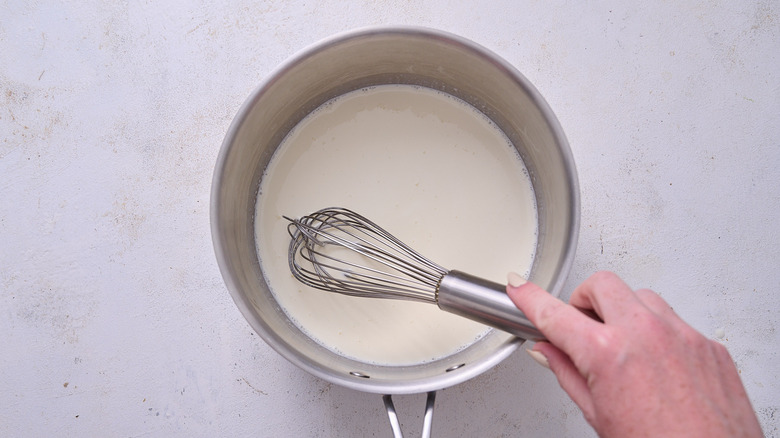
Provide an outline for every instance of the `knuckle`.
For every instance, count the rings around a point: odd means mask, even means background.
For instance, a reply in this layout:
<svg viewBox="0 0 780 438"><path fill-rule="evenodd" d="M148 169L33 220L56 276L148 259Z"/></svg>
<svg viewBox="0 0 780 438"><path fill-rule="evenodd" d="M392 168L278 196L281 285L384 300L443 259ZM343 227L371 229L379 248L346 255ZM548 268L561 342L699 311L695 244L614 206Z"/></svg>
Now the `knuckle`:
<svg viewBox="0 0 780 438"><path fill-rule="evenodd" d="M641 309L632 314L630 320L631 328L629 329L631 337L636 347L650 351L657 352L664 351L672 343L675 338L679 338L682 334L668 321L652 311L647 309Z"/></svg>
<svg viewBox="0 0 780 438"><path fill-rule="evenodd" d="M666 333L669 329L669 325L655 314L649 311L643 309L635 312L632 316L632 324L644 331L650 333Z"/></svg>
<svg viewBox="0 0 780 438"><path fill-rule="evenodd" d="M595 330L589 333L584 341L587 347L580 352L580 356L572 359L581 366L587 374L596 376L604 373L608 374L617 368L620 368L630 354L631 344L620 332L609 327L604 327L598 330Z"/></svg>
<svg viewBox="0 0 780 438"><path fill-rule="evenodd" d="M559 309L565 304L557 300L549 301L541 305L536 309L535 316L536 324L540 326L547 325L557 317L555 316L559 313Z"/></svg>
<svg viewBox="0 0 780 438"><path fill-rule="evenodd" d="M710 341L697 331L692 328L686 327L680 331L682 336L685 343L690 346L696 348L704 348L710 346Z"/></svg>
<svg viewBox="0 0 780 438"><path fill-rule="evenodd" d="M603 282L612 281L618 278L616 274L610 271L603 270L595 272L592 276L593 280L597 282Z"/></svg>
<svg viewBox="0 0 780 438"><path fill-rule="evenodd" d="M644 288L635 291L636 294L641 296L648 297L658 297L657 293L656 293L650 289Z"/></svg>
<svg viewBox="0 0 780 438"><path fill-rule="evenodd" d="M599 330L594 330L588 334L588 344L599 356L606 357L614 357L621 350L624 343L619 333L610 327L603 327Z"/></svg>
<svg viewBox="0 0 780 438"><path fill-rule="evenodd" d="M730 356L727 349L724 345L714 341L710 341L711 344L713 349L714 349L715 353L721 356Z"/></svg>
<svg viewBox="0 0 780 438"><path fill-rule="evenodd" d="M671 311L672 309L670 305L658 294L654 291L649 289L638 289L635 293L639 299L654 310Z"/></svg>
<svg viewBox="0 0 780 438"><path fill-rule="evenodd" d="M618 337L614 331L610 329L594 331L591 337L591 343L594 347L599 349L600 351L608 353L614 349L618 342L616 342Z"/></svg>
<svg viewBox="0 0 780 438"><path fill-rule="evenodd" d="M709 343L716 358L721 361L732 361L731 355L726 347L722 344L716 341L708 340Z"/></svg>

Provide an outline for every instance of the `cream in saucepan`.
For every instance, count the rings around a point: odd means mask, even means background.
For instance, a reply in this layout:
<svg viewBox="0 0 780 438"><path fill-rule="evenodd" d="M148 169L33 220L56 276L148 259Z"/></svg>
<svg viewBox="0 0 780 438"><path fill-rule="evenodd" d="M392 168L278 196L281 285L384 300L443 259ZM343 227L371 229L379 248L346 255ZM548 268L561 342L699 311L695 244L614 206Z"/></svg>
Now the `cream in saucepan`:
<svg viewBox="0 0 780 438"><path fill-rule="evenodd" d="M259 257L266 280L281 307L295 324L316 341L335 352L361 361L387 365L416 364L447 356L475 342L489 330L485 326L445 312L430 304L342 296L309 288L294 280L286 263L289 240L285 216L298 217L331 206L345 207L363 214L423 254L446 268L464 271L503 283L507 272L528 273L533 260L537 236L537 214L530 179L520 157L505 135L484 115L466 103L447 94L420 87L401 85L384 85L351 92L326 103L299 123L278 148L263 176L257 202L255 223Z"/></svg>

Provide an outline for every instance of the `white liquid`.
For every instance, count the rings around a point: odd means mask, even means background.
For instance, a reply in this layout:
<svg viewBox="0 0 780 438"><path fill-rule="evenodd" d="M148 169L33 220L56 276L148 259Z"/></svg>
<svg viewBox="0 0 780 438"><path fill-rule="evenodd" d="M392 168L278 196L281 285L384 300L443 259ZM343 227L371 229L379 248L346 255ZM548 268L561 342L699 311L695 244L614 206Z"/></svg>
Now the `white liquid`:
<svg viewBox="0 0 780 438"><path fill-rule="evenodd" d="M289 317L314 340L334 351L359 360L386 365L414 364L429 361L454 353L476 341L490 329L485 326L448 313L432 304L350 297L311 289L297 282L288 270L287 251L290 241L284 216L299 217L325 207L346 207L368 217L424 255L448 269L457 269L504 284L507 272L529 273L538 234L535 201L528 174L516 151L500 130L473 107L448 95L425 88L400 85L388 85L356 91L330 101L304 119L284 140L264 174L257 203L256 228L259 257L272 292Z"/></svg>

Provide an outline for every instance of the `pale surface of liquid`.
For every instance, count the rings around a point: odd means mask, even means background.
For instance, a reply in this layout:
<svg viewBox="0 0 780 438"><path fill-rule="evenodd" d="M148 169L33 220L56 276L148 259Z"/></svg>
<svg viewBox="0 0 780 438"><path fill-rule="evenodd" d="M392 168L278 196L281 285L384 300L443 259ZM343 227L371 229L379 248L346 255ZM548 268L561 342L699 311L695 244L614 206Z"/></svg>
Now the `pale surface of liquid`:
<svg viewBox="0 0 780 438"><path fill-rule="evenodd" d="M319 343L343 355L364 361L386 365L414 364L441 358L468 346L487 332L488 327L442 311L433 304L349 297L311 289L295 281L287 266L287 251L290 240L284 215L298 217L328 206L346 207L361 213L440 265L504 283L508 271L528 274L533 259L537 234L537 218L532 187L522 161L503 133L482 114L458 99L426 88L398 85L388 85L356 91L332 100L303 120L287 137L274 156L262 180L257 206L256 225L258 252L266 278L279 304L300 328Z"/></svg>

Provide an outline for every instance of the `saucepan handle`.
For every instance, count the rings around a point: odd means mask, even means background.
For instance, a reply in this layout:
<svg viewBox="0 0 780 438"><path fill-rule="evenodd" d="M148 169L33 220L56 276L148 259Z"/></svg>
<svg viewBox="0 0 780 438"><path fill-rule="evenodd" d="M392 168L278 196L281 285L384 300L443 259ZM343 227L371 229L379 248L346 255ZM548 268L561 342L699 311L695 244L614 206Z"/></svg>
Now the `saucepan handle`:
<svg viewBox="0 0 780 438"><path fill-rule="evenodd" d="M421 433L422 438L431 438L432 421L436 391L427 392L427 396L422 435ZM392 399L392 396L388 394L383 396L384 403L389 419L393 433L394 438L403 438L403 434L400 427L400 423L398 419Z"/></svg>

